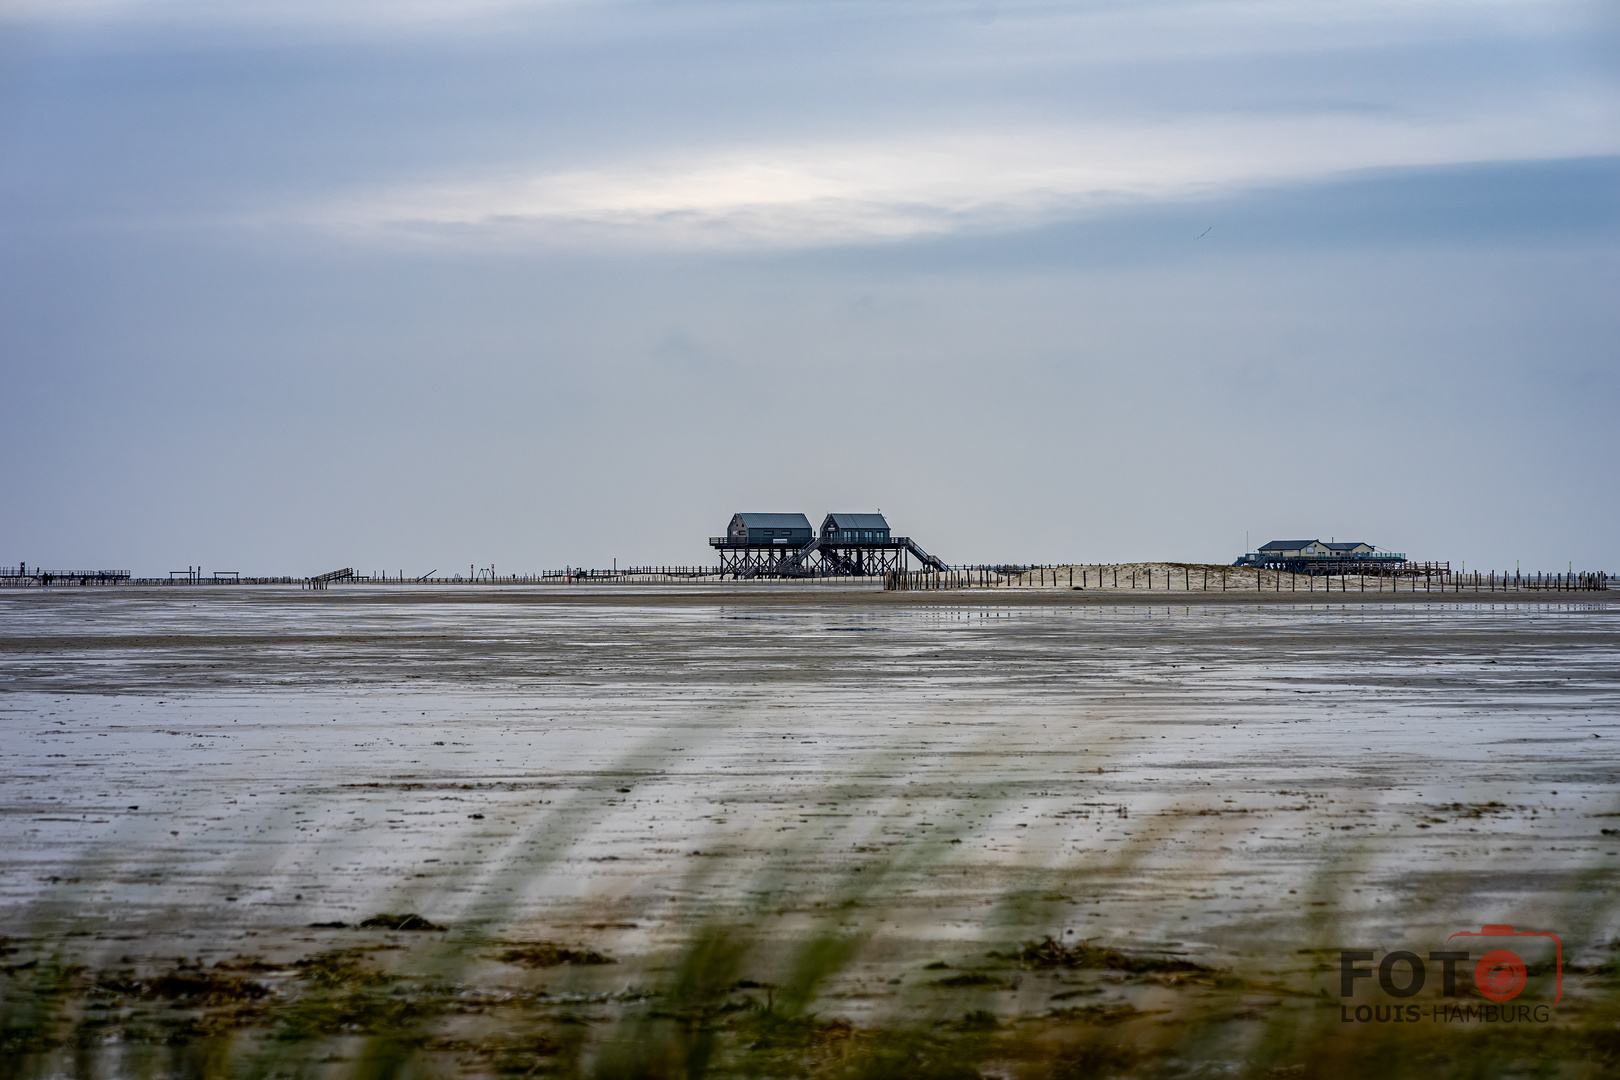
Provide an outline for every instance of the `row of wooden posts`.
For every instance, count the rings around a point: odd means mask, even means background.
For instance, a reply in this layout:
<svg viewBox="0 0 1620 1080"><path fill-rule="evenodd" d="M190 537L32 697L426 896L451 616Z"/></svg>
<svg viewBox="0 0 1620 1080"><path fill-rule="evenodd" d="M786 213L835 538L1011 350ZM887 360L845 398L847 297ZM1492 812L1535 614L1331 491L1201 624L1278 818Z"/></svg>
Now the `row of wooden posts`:
<svg viewBox="0 0 1620 1080"><path fill-rule="evenodd" d="M1089 566L1038 567L1021 572L1004 572L986 568L956 568L943 571L893 571L886 576L885 589L895 591L1005 588L1136 589L1176 591L1175 577L1181 577L1181 591L1247 591L1247 584L1233 584L1225 567L1180 567L1163 571L1157 576L1162 585L1156 585L1152 568L1139 572L1114 566ZM1333 592L1514 592L1528 590L1573 591L1607 590L1609 578L1605 573L1533 574L1499 572L1450 573L1442 577L1406 575L1396 573L1323 576L1255 570L1255 592ZM1358 584L1357 590L1348 589L1352 580ZM1193 569L1199 570L1197 589ZM1400 589L1403 576L1408 589ZM1267 573L1272 579L1267 589Z"/></svg>
<svg viewBox="0 0 1620 1080"><path fill-rule="evenodd" d="M1019 570L961 566L940 571L892 571L883 576L883 587L890 591L1033 588L1064 588L1083 590L1209 591L1481 593L1535 591L1607 591L1611 578L1603 573L1531 574L1499 572L1446 573L1442 575L1380 574L1321 576L1254 570L1254 590L1247 589L1247 568L1205 567L1175 567L1157 572L1096 564L1089 566L1040 566ZM714 567L662 566L604 570L573 569L532 575L411 578L401 574L353 575L346 582L372 584L460 584L509 585L613 583L689 583L724 579ZM313 579L286 577L222 577L216 580L126 579L119 584L140 585L207 584L309 584ZM799 584L852 584L871 579L829 576L792 579Z"/></svg>
<svg viewBox="0 0 1620 1080"><path fill-rule="evenodd" d="M470 567L468 575L435 576L409 577L402 571L395 575L384 572L349 577L348 582L365 584L502 585L555 585L597 583L679 583L720 577L719 571L714 566L677 566L671 565L599 569L571 568L540 573L496 576L492 567Z"/></svg>

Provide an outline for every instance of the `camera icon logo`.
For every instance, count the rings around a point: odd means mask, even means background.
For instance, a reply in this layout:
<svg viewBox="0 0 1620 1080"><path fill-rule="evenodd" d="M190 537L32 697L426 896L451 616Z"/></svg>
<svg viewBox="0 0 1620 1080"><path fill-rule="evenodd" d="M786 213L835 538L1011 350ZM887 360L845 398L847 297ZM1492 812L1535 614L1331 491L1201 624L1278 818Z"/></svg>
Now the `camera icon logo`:
<svg viewBox="0 0 1620 1080"><path fill-rule="evenodd" d="M1528 981L1529 967L1518 953L1506 948L1496 948L1485 952L1474 968L1474 984L1480 994L1492 1001L1500 1003L1513 1000L1523 991ZM1463 937L1482 938L1535 938L1550 939L1555 947L1554 970L1556 977L1555 1005L1562 999L1562 944L1557 935L1547 932L1515 930L1511 925L1487 924L1478 931L1463 931L1452 934L1447 940Z"/></svg>

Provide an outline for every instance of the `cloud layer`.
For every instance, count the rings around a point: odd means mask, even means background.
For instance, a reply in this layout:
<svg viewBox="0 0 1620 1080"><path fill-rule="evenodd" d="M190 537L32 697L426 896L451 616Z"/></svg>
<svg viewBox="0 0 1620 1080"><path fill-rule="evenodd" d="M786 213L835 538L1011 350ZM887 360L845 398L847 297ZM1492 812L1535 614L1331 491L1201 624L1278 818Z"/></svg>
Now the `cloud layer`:
<svg viewBox="0 0 1620 1080"><path fill-rule="evenodd" d="M432 238L446 241L710 248L801 246L890 241L1031 226L1121 204L1216 197L1241 189L1310 181L1359 170L1598 156L1620 152L1620 114L1577 99L1514 115L1431 120L1377 116L1204 117L1134 125L1076 127L1016 132L966 132L935 137L753 147L601 167L482 179L385 187L333 201L307 212L307 221L358 238Z"/></svg>
<svg viewBox="0 0 1620 1080"><path fill-rule="evenodd" d="M194 563L275 574L330 568L702 562L705 539L736 509L879 508L954 561L1233 558L1247 533L1365 536L1384 546L1473 565L1612 565L1620 512L1604 493L1620 444L1612 416L1620 335L1620 87L1613 6L1576 0L1099 0L1090 3L912 0L404 0L31 0L0 7L0 451L9 471L0 560L161 570Z"/></svg>

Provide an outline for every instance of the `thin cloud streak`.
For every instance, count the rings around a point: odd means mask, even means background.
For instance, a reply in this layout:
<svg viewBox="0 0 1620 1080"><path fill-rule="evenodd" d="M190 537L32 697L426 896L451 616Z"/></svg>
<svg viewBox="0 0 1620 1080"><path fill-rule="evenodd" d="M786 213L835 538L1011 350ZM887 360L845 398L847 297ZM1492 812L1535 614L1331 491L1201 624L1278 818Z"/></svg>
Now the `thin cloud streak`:
<svg viewBox="0 0 1620 1080"><path fill-rule="evenodd" d="M317 0L252 0L224 5L194 0L15 0L0 12L0 22L57 23L152 23L172 25L251 25L255 24L395 26L403 24L468 22L517 12L579 6L586 0L344 0L340 3Z"/></svg>
<svg viewBox="0 0 1620 1080"><path fill-rule="evenodd" d="M778 0L770 3L678 0L242 0L224 5L210 0L13 0L0 7L0 26L204 33L257 41L307 35L369 41L424 35L525 36L538 30L534 44L546 49L609 41L647 40L673 46L716 31L754 32L787 26L814 39L831 23L863 27L868 40L893 42L884 60L900 69L919 73L939 65L956 72L1223 55L1253 56L1321 49L1385 48L1423 42L1455 42L1461 34L1518 37L1580 33L1591 24L1592 5L1581 0L1339 0L1331 4L1301 4L1291 0L1145 0L1125 5L1106 0L1078 3L1019 0L894 0L880 5L820 0Z"/></svg>
<svg viewBox="0 0 1620 1080"><path fill-rule="evenodd" d="M805 247L898 240L1019 228L1120 204L1217 196L1245 188L1316 180L1360 170L1596 156L1620 152L1619 119L1588 101L1558 103L1516 115L1437 122L1350 116L1235 117L1143 124L754 147L616 165L453 182L388 186L292 212L294 220L361 241L426 240L462 244L598 245L664 248Z"/></svg>

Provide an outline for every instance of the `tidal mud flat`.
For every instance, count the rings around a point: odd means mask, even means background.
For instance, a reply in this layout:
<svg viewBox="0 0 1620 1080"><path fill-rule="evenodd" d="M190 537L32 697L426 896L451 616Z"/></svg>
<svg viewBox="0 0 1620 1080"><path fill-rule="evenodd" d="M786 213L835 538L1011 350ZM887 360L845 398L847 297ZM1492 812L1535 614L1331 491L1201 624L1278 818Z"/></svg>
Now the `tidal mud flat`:
<svg viewBox="0 0 1620 1080"><path fill-rule="evenodd" d="M1620 901L1620 608L1604 594L1505 601L1102 603L1078 595L896 594L807 589L602 591L249 588L45 591L0 596L0 723L5 724L0 908L9 1059L47 1073L85 1052L114 1073L177 1071L176 1045L292 1069L346 1070L401 1057L455 1072L622 1075L1104 1075L1208 1064L1232 1073L1318 1067L1395 1031L1340 1021L1340 950L1436 950L1455 932L1504 923L1560 933L1568 961L1554 1018L1542 1026L1481 1031L1433 1020L1433 1008L1485 999L1442 996L1438 970L1421 997L1428 1040L1464 1065L1480 1053L1554 1060L1571 1076L1611 1066Z"/></svg>

